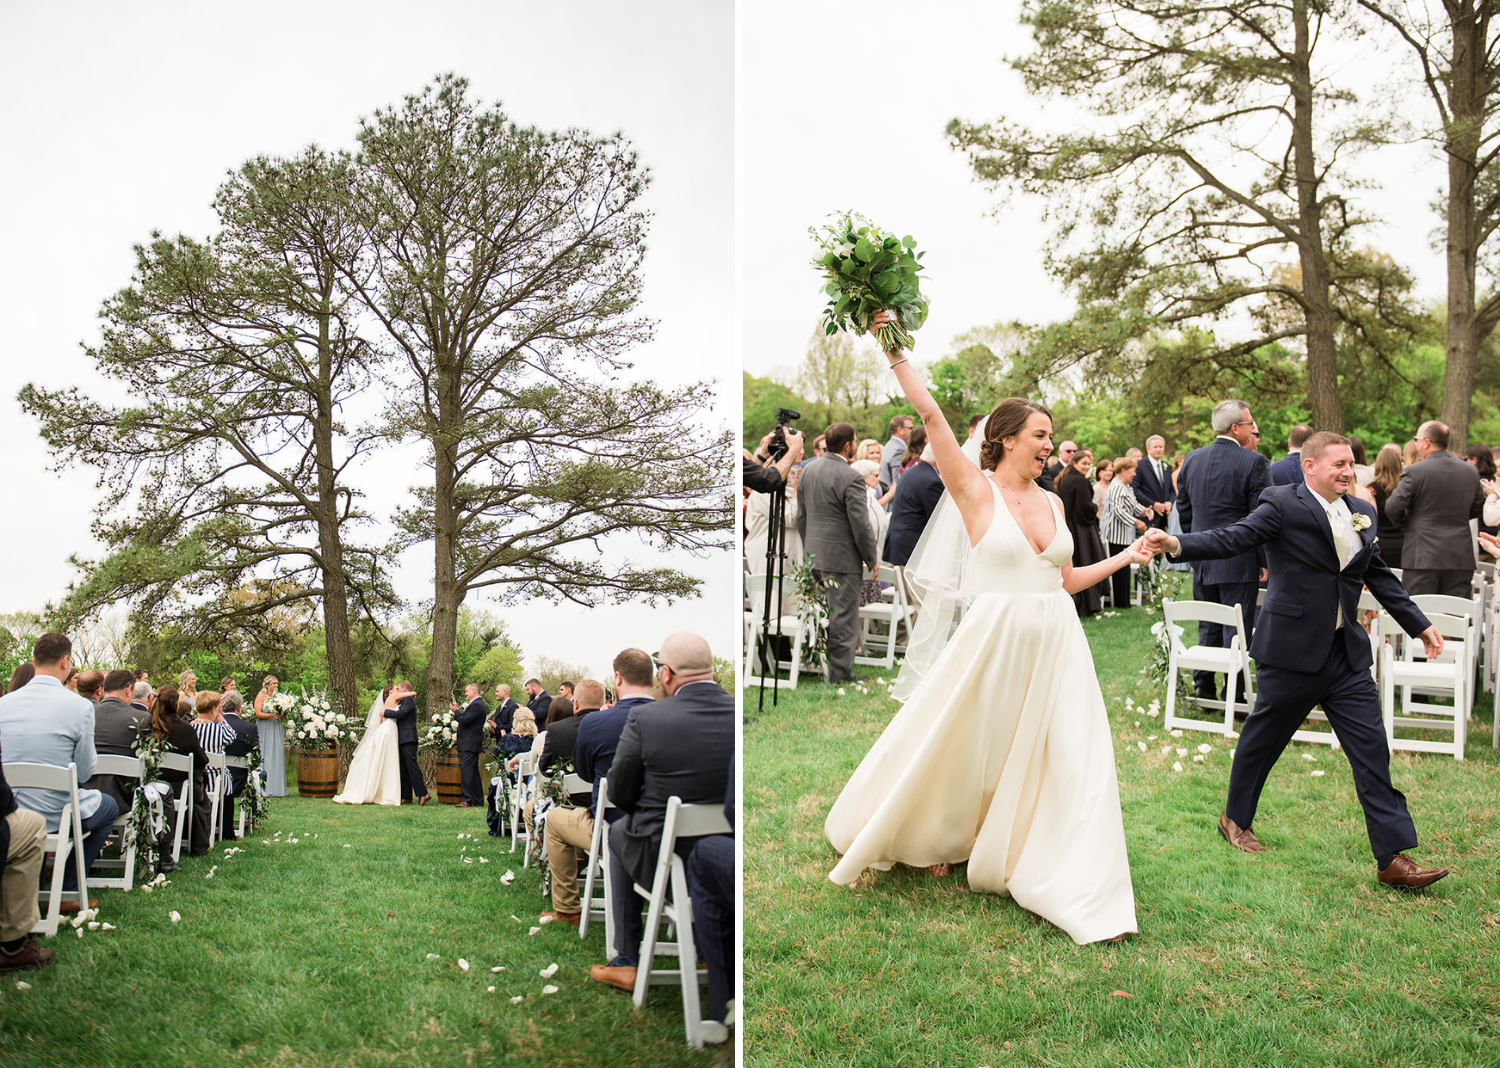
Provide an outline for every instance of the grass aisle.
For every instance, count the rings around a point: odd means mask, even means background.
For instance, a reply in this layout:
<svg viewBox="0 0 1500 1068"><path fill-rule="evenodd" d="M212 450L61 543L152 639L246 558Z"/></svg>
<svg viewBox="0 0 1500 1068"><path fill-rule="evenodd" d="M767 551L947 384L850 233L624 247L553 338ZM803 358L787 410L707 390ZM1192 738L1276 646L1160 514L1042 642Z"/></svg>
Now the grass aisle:
<svg viewBox="0 0 1500 1068"><path fill-rule="evenodd" d="M1125 698L1148 703L1158 693L1139 674L1149 655L1151 614L1136 608L1086 624L1113 731L1140 936L1120 945L1083 947L1005 898L969 892L963 865L943 880L904 867L865 876L851 890L826 880L836 856L822 835L822 822L845 781L899 706L883 695L811 682L760 714L755 690L745 691L745 877L746 1065L1400 1065L1500 1065L1500 762L1489 745L1493 700L1485 694L1471 724L1468 760L1401 753L1392 760L1396 785L1406 793L1423 845L1414 858L1451 867L1455 873L1423 894L1403 896L1378 886L1347 759L1323 745L1292 745L1271 775L1254 827L1269 851L1254 857L1232 850L1214 831L1228 781L1230 740L1196 732L1169 740L1158 717L1124 711ZM1213 747L1201 764L1191 760L1201 742Z"/></svg>
<svg viewBox="0 0 1500 1068"><path fill-rule="evenodd" d="M544 907L538 868L524 869L505 838L488 838L481 812L444 806L350 807L295 797L273 800L268 822L227 860L222 846L203 859L187 859L169 885L149 893L99 891L101 917L118 928L44 940L58 955L46 969L0 977L0 1061L6 1068L124 1066L282 1065L286 1066L455 1065L643 1066L708 1065L715 1053L690 1051L684 1040L677 988L654 988L643 1011L635 1012L628 998L588 979L588 967L602 962L603 924L581 942L574 927L554 923L527 934ZM499 881L508 868L518 876L508 888ZM537 974L555 962L559 970L548 980Z"/></svg>

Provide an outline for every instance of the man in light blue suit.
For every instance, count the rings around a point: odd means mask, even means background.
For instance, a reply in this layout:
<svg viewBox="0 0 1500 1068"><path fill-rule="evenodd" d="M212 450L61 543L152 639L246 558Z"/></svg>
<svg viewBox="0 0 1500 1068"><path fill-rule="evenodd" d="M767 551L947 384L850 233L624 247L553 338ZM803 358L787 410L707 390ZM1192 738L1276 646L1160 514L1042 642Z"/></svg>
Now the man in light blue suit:
<svg viewBox="0 0 1500 1068"><path fill-rule="evenodd" d="M97 765L93 703L62 685L71 670L71 640L56 632L42 635L34 645L33 658L36 674L31 682L0 698L0 732L7 761L43 764L65 768L73 762L79 782L92 778ZM79 811L84 837L83 850L86 871L100 854L120 809L114 798L97 790L79 789ZM70 801L67 792L32 788L15 788L14 793L18 805L45 817L48 834L58 831L62 809ZM69 863L64 876L64 890L77 890L76 867ZM64 911L77 911L77 901L64 904Z"/></svg>

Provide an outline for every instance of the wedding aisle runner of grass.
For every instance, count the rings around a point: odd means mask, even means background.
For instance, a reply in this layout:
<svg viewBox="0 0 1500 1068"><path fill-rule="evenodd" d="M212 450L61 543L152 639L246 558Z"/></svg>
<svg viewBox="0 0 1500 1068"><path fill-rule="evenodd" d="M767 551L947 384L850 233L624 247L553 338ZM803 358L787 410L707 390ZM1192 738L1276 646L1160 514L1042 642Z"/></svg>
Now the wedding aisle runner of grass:
<svg viewBox="0 0 1500 1068"><path fill-rule="evenodd" d="M1108 705L1141 935L1120 945L1083 947L1005 898L969 892L963 865L941 880L905 867L864 875L852 890L826 880L837 857L822 835L823 820L847 778L898 708L873 684L869 693L809 681L759 713L756 690L745 691L745 1058L751 1066L1252 1065L1500 1066L1500 761L1490 746L1493 701L1484 694L1471 724L1468 759L1400 753L1392 760L1395 785L1406 793L1422 843L1417 862L1450 866L1455 874L1421 894L1405 896L1378 886L1347 760L1324 745L1292 745L1270 776L1255 827L1268 852L1252 857L1231 849L1214 831L1227 784L1232 740L1191 731L1169 739L1159 717L1124 710L1124 699L1152 700L1139 670L1150 656L1152 614L1135 609L1085 624Z"/></svg>
<svg viewBox="0 0 1500 1068"><path fill-rule="evenodd" d="M451 1065L655 1066L711 1064L715 1053L686 1047L677 988L654 987L643 1011L635 1012L629 998L588 979L588 966L603 962L603 924L581 942L574 927L552 923L529 935L544 907L538 868L523 869L507 838L488 838L482 812L445 806L353 807L291 796L273 800L270 817L258 834L183 863L168 885L149 893L98 891L102 920L117 928L78 936L70 927L46 942L58 955L46 969L0 976L0 1063L4 1068L244 1065L307 1066ZM507 869L518 876L509 887L500 882ZM558 971L548 979L538 973L555 963ZM236 844L245 852L227 857L224 850Z"/></svg>

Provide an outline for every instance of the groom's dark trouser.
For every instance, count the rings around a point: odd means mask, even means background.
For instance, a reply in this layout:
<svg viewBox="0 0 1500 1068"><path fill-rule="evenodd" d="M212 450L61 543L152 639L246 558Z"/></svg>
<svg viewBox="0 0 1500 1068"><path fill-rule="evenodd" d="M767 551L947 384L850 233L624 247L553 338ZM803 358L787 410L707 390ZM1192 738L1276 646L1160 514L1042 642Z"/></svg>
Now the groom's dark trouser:
<svg viewBox="0 0 1500 1068"><path fill-rule="evenodd" d="M1363 808L1373 855L1379 857L1416 847L1416 832L1403 794L1392 785L1389 769L1389 751L1375 686L1368 669L1355 669L1350 665L1343 635L1338 634L1324 666L1317 672L1303 673L1262 664L1258 666L1256 706L1244 724L1233 759L1226 808L1227 817L1243 828L1251 827L1261 791L1273 765L1313 707L1320 704L1349 759L1359 801Z"/></svg>
<svg viewBox="0 0 1500 1068"><path fill-rule="evenodd" d="M473 806L482 805L484 800L479 767L480 751L459 751L461 783L461 799Z"/></svg>
<svg viewBox="0 0 1500 1068"><path fill-rule="evenodd" d="M859 626L859 603L862 573L833 573L814 568L814 577L823 584L832 579L837 585L824 585L830 614L827 629L827 652L828 658L827 681L834 683L849 681L852 677Z"/></svg>
<svg viewBox="0 0 1500 1068"><path fill-rule="evenodd" d="M1205 584L1194 569L1193 596L1195 600L1202 600L1228 606L1240 604L1247 647L1256 622L1258 585L1255 581ZM1199 644L1206 647L1226 648L1233 631L1219 624L1199 621ZM1213 672L1194 670L1193 675L1195 692L1206 693L1215 689L1216 677ZM1237 698L1242 701L1246 692L1246 681L1243 676L1236 686Z"/></svg>
<svg viewBox="0 0 1500 1068"><path fill-rule="evenodd" d="M401 742L398 747L400 760L399 761L400 787L402 801L412 801L414 787L418 797L425 797L428 793L417 759L418 744L414 742Z"/></svg>

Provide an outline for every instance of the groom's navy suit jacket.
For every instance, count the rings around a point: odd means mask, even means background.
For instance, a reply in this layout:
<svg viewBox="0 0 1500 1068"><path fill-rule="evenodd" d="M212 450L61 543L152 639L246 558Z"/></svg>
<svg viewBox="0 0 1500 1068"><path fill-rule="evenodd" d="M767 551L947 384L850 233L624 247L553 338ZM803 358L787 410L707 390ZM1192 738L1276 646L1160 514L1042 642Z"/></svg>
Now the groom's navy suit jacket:
<svg viewBox="0 0 1500 1068"><path fill-rule="evenodd" d="M1318 672L1325 665L1336 637L1344 642L1352 669L1367 670L1372 662L1369 638L1356 621L1361 588L1367 587L1409 635L1416 636L1431 625L1378 554L1375 508L1369 503L1347 494L1344 498L1352 514L1369 520L1347 565L1340 571L1332 530L1325 509L1306 484L1269 487L1261 493L1259 506L1243 520L1222 528L1181 535L1177 559L1190 561L1246 554L1264 545L1270 574L1267 592L1250 652L1258 664L1304 673ZM1337 612L1341 606L1345 625L1336 631Z"/></svg>
<svg viewBox="0 0 1500 1068"><path fill-rule="evenodd" d="M417 744L418 740L416 728L416 702L414 697L406 697L399 702L397 708L393 710L387 709L383 714L385 718L390 718L396 720L398 739L398 744Z"/></svg>
<svg viewBox="0 0 1500 1068"><path fill-rule="evenodd" d="M483 748L483 724L489 710L486 701L481 697L477 697L456 716L456 748L461 752L480 752Z"/></svg>

